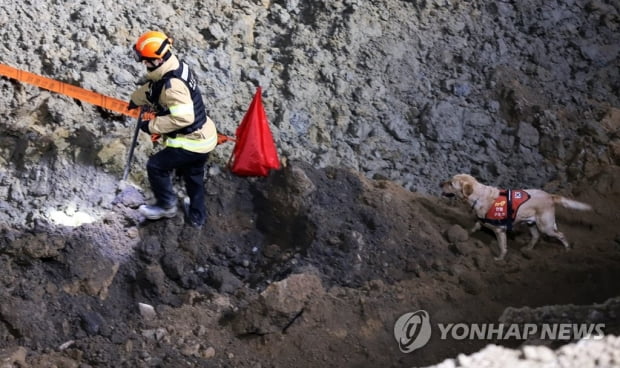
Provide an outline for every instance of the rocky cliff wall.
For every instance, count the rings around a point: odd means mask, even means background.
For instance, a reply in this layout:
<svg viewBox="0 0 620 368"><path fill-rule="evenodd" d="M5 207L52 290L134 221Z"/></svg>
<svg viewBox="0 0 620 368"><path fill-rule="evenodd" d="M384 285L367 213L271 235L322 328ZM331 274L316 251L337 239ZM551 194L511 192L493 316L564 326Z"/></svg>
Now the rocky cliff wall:
<svg viewBox="0 0 620 368"><path fill-rule="evenodd" d="M553 181L564 187L571 181L592 175L593 167L618 163L618 51L618 3L602 1L505 1L490 3L478 1L313 1L172 1L167 3L43 1L33 1L0 7L2 62L126 100L145 70L133 61L129 47L144 30L161 29L175 39L175 49L197 72L209 111L223 133L233 135L258 84L263 87L265 104L281 156L291 159L301 159L319 167L333 166L350 167L372 177L392 179L412 191L431 192L446 173L469 172L498 185L542 186ZM2 150L7 166L26 144L35 150L54 151L50 159L56 162L72 155L105 171L119 172L131 122L75 101L3 80L3 128L16 137L3 139ZM214 162L224 165L230 152L230 146L218 149ZM25 170L41 171L29 164Z"/></svg>

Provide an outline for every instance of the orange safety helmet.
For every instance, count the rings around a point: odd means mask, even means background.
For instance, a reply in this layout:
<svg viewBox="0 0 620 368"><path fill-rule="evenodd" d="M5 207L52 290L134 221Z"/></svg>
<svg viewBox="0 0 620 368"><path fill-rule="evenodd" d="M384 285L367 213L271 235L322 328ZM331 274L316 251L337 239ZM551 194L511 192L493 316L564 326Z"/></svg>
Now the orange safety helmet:
<svg viewBox="0 0 620 368"><path fill-rule="evenodd" d="M172 40L163 33L158 31L148 31L139 37L134 46L135 58L137 62L147 59L155 59L164 58L171 48L172 44Z"/></svg>

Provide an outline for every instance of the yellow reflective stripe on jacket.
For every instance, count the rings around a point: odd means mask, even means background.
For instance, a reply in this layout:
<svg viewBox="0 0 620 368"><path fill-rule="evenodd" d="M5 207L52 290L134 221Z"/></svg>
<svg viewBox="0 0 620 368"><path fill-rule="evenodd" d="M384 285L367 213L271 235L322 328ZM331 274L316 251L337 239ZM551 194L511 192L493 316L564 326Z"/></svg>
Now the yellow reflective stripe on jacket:
<svg viewBox="0 0 620 368"><path fill-rule="evenodd" d="M209 152L214 149L217 144L217 136L214 136L207 139L196 140L183 137L171 138L173 137L167 137L166 142L166 146L168 147L185 149L189 151L201 153L205 153Z"/></svg>
<svg viewBox="0 0 620 368"><path fill-rule="evenodd" d="M193 114L194 113L194 109L192 104L180 104L178 105L170 106L169 109L171 115L176 116Z"/></svg>

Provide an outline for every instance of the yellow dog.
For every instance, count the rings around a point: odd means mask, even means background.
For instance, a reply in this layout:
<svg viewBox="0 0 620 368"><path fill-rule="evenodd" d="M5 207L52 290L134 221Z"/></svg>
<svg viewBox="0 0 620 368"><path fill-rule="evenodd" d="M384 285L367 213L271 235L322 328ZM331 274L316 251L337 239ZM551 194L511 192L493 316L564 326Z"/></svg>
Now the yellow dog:
<svg viewBox="0 0 620 368"><path fill-rule="evenodd" d="M484 226L492 230L495 234L498 242L500 253L496 260L502 260L507 252L506 232L511 229L513 224L525 223L529 225L530 233L532 237L526 249L533 249L540 237L540 232L557 239L569 250L570 246L564 234L558 231L555 218L555 204L571 209L585 211L593 209L590 205L537 189L529 189L518 191L512 191L512 197L507 195L498 188L481 184L473 176L466 174L457 174L450 179L440 184L444 196L451 197L455 196L466 201L470 205L478 220L472 229L472 233ZM505 218L489 218L505 212ZM511 201L519 202L519 207L509 205Z"/></svg>

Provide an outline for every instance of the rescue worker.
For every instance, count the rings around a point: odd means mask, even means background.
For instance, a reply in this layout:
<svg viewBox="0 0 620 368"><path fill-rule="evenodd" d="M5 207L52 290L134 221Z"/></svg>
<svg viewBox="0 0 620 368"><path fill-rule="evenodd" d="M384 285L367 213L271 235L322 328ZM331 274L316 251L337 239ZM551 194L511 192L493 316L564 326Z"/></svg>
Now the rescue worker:
<svg viewBox="0 0 620 368"><path fill-rule="evenodd" d="M136 61L144 64L147 70L147 82L132 93L128 109L148 107L156 113L154 119L137 122L144 133L161 135L164 148L150 157L147 163L148 180L156 201L153 205L141 205L137 210L149 220L174 217L177 213L177 197L173 190L172 180L174 171L184 179L185 188L190 201L184 200L184 208L187 223L194 227L201 227L206 219L204 187L204 168L210 153L217 145L217 132L214 123L208 116L194 75L186 63L179 60L171 51L172 40L160 31L148 31L139 37L133 48Z"/></svg>

